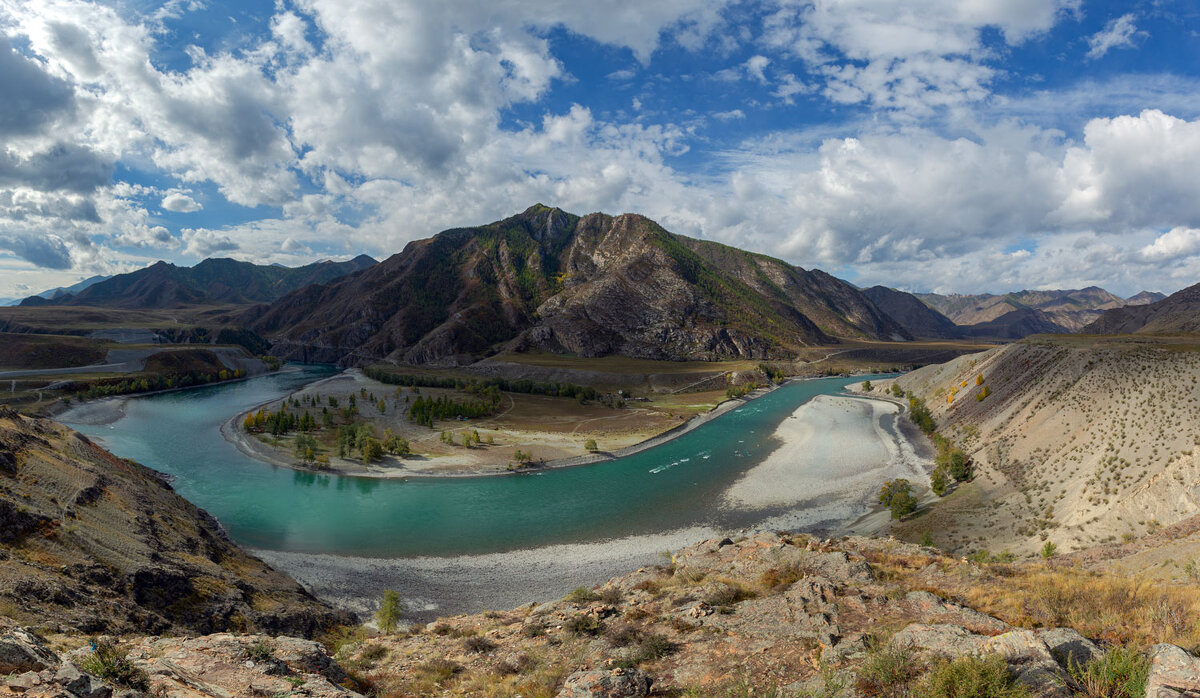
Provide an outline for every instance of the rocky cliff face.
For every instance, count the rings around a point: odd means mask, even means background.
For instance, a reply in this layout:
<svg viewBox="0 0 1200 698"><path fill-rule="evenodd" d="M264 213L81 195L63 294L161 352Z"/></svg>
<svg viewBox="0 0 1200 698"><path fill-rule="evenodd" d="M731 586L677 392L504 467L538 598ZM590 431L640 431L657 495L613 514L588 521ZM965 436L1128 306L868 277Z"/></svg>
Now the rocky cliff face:
<svg viewBox="0 0 1200 698"><path fill-rule="evenodd" d="M85 633L215 632L221 630L263 630L308 636L325 627L350 620L308 595L298 584L242 551L227 539L215 520L177 495L163 478L138 464L117 458L77 433L48 420L27 418L0 407L0 614L40 625Z"/></svg>
<svg viewBox="0 0 1200 698"><path fill-rule="evenodd" d="M912 337L853 287L819 271L808 272L772 258L671 234L643 216L591 214L582 218L558 210L536 205L520 215L485 226L445 231L435 237L410 243L403 252L364 272L330 284L303 289L248 314L245 320L274 342L276 354L290 358L357 364L384 359L408 363L461 363L503 349L569 352L585 356L618 355L657 359L771 358L788 356L802 346L834 342L836 337L907 339Z"/></svg>

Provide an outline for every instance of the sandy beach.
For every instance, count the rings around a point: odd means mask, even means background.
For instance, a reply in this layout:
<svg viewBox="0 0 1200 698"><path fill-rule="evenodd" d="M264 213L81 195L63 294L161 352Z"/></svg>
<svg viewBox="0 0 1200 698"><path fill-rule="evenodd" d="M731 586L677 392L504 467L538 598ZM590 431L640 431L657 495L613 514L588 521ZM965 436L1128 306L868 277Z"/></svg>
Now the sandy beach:
<svg viewBox="0 0 1200 698"><path fill-rule="evenodd" d="M821 395L802 405L780 424L773 435L783 444L762 462L745 473L725 494L725 505L734 508L790 507L789 512L766 519L762 525L767 528L800 529L832 521L844 522L856 519L876 507L879 488L884 481L905 477L919 487L928 488L928 454L921 454L900 421L901 408L893 402L859 397Z"/></svg>
<svg viewBox="0 0 1200 698"><path fill-rule="evenodd" d="M385 589L398 590L412 618L423 623L445 615L506 608L558 598L575 587L601 584L612 577L663 561L662 553L708 538L748 534L752 529L810 531L824 535L850 529L860 533L879 531L890 521L885 512L879 516L876 499L881 483L902 476L927 489L931 453L901 416L901 406L889 401L847 396L819 396L801 406L778 427L774 435L781 445L757 466L751 468L727 490L719 506L764 514L747 528L736 531L697 527L607 541L557 545L483 555L386 559L264 551L254 551L264 560L296 578L316 595L351 611L370 613Z"/></svg>

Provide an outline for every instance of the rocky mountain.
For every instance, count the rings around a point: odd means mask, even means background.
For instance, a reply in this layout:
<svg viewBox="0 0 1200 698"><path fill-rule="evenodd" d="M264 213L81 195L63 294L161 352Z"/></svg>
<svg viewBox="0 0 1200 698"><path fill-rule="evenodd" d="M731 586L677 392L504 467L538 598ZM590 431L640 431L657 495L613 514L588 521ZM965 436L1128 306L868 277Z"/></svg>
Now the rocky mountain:
<svg viewBox="0 0 1200 698"><path fill-rule="evenodd" d="M345 262L323 261L295 268L272 265L260 265L223 258L206 259L193 267L180 267L161 261L140 270L99 281L73 293L62 293L49 298L35 296L23 300L21 306L46 305L96 306L107 308L133 309L168 308L220 304L240 304L269 302L306 285L325 283L375 265L375 260L364 254Z"/></svg>
<svg viewBox="0 0 1200 698"><path fill-rule="evenodd" d="M963 332L952 320L923 302L912 294L881 286L862 289L864 294L882 311L896 321L916 338L952 339L963 337Z"/></svg>
<svg viewBox="0 0 1200 698"><path fill-rule="evenodd" d="M537 204L520 214L485 226L447 230L431 238L412 242L400 253L363 272L323 285L300 289L272 304L249 311L242 321L273 342L273 352L286 358L354 364L384 359L410 363L461 363L502 349L575 353L587 357L613 354L656 359L772 358L789 356L803 346L835 342L840 337L905 340L912 336L854 287L818 270L808 271L767 256L673 234L643 216L594 214L581 217Z"/></svg>
<svg viewBox="0 0 1200 698"><path fill-rule="evenodd" d="M1131 306L1144 305L1156 302L1165 299L1167 295L1157 292L1147 291L1143 291L1125 299L1126 305Z"/></svg>
<svg viewBox="0 0 1200 698"><path fill-rule="evenodd" d="M309 636L324 628L351 620L347 614L334 611L305 592L298 584L233 545L213 518L175 493L164 477L135 463L115 457L81 435L51 421L20 416L11 409L0 407L0 614L16 621L92 634L241 631L253 630Z"/></svg>
<svg viewBox="0 0 1200 698"><path fill-rule="evenodd" d="M1071 329L1053 321L1051 314L1031 308L1021 308L1001 315L993 320L960 327L960 336L979 339L992 339L1007 340L1020 339L1035 334L1054 333L1070 333Z"/></svg>
<svg viewBox="0 0 1200 698"><path fill-rule="evenodd" d="M1051 330L1074 332L1096 319L1104 310L1125 306L1127 301L1097 286L1074 290L1023 291L999 295L989 294L966 295L916 294L920 300L948 317L957 324L964 326L990 324L971 335L978 336L980 331L994 331L1002 326L1000 319L1017 310L1035 310L1044 313L1044 317L1036 316L1036 322L1043 324L1049 323L1063 329ZM1034 316L1025 314L1008 317L1018 323L1029 323ZM995 336L1014 336L1020 330L1014 325L1012 329Z"/></svg>
<svg viewBox="0 0 1200 698"><path fill-rule="evenodd" d="M1157 302L1109 310L1081 331L1092 334L1117 334L1200 333L1200 283L1182 290Z"/></svg>
<svg viewBox="0 0 1200 698"><path fill-rule="evenodd" d="M1026 340L911 372L896 381L903 388L926 401L940 434L960 446L973 462L976 477L936 505L921 521L940 547L965 554L983 547L995 552L1006 549L1019 554L1033 552L1049 540L1064 550L1081 549L1126 538L1134 539L1200 514L1200 423L1193 408L1200 399L1200 346L1193 337L1094 337L1076 336Z"/></svg>

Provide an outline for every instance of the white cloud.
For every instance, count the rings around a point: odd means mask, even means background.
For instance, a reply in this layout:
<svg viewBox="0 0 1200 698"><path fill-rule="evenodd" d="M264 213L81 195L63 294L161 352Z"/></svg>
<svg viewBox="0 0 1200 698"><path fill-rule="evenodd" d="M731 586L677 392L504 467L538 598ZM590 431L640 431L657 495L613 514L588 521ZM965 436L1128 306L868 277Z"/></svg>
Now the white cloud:
<svg viewBox="0 0 1200 698"><path fill-rule="evenodd" d="M1140 255L1142 259L1151 262L1158 262L1195 256L1200 254L1200 229L1194 228L1176 227L1155 239L1153 243L1140 249Z"/></svg>
<svg viewBox="0 0 1200 698"><path fill-rule="evenodd" d="M932 0L915 4L906 0L777 0L775 11L766 20L763 44L803 60L826 80L822 91L832 101L849 104L868 104L883 108L925 114L936 108L976 102L989 95L988 86L997 72L985 63L990 57L982 41L982 30L992 26L1000 31L1009 45L1017 45L1052 27L1063 14L1077 8L1077 0Z"/></svg>
<svg viewBox="0 0 1200 698"><path fill-rule="evenodd" d="M745 113L740 109L735 109L731 110L717 112L712 114L713 118L722 121L728 121L745 119Z"/></svg>
<svg viewBox="0 0 1200 698"><path fill-rule="evenodd" d="M239 249L239 244L230 237L222 232L206 229L183 229L181 233L184 247L184 254L200 258L206 258L218 253L227 252Z"/></svg>
<svg viewBox="0 0 1200 698"><path fill-rule="evenodd" d="M767 84L767 79L764 73L765 68L769 65L770 59L761 55L755 55L746 61L745 66L748 74L757 81L763 84Z"/></svg>
<svg viewBox="0 0 1200 698"><path fill-rule="evenodd" d="M161 207L165 210L183 213L189 213L201 210L203 207L190 196L186 193L174 189L162 198Z"/></svg>
<svg viewBox="0 0 1200 698"><path fill-rule="evenodd" d="M1107 54L1110 50L1118 48L1127 48L1135 46L1134 38L1139 34L1135 22L1134 14L1126 14L1108 22L1104 29L1088 38L1088 42L1090 49L1087 54L1088 59L1097 59Z"/></svg>

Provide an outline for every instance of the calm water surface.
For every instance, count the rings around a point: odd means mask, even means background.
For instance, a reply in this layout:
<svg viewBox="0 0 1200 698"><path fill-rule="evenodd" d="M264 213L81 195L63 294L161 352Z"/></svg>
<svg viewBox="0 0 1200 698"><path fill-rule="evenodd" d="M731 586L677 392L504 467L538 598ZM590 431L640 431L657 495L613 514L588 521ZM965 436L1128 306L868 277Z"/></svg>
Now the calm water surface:
<svg viewBox="0 0 1200 698"><path fill-rule="evenodd" d="M777 425L800 405L816 395L836 393L859 379L833 378L792 383L720 417L679 438L638 454L606 463L513 476L448 479L381 480L306 473L270 466L245 456L219 434L220 425L236 413L287 394L334 371L328 367L304 366L294 370L231 384L127 400L125 416L111 425L71 425L88 436L97 437L113 452L174 476L176 491L217 517L239 543L252 547L289 551L389 557L486 553L556 543L595 540L701 524L732 526L751 524L762 513L726 511L719 506L721 493L743 472L779 446L771 435Z"/></svg>

